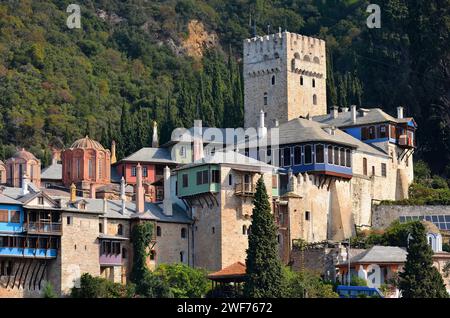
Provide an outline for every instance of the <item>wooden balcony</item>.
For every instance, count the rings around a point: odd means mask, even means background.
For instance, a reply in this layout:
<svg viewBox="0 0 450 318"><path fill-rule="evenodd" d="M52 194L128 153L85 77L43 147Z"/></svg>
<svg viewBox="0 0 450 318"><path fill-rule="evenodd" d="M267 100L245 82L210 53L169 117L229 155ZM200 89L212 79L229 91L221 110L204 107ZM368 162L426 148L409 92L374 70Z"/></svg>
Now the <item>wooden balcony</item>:
<svg viewBox="0 0 450 318"><path fill-rule="evenodd" d="M235 195L244 196L252 196L255 194L256 190L256 186L255 184L247 183L239 183L235 184Z"/></svg>
<svg viewBox="0 0 450 318"><path fill-rule="evenodd" d="M30 222L24 224L24 230L28 232L30 234L56 234L61 235L62 233L62 225L61 223L49 222Z"/></svg>
<svg viewBox="0 0 450 318"><path fill-rule="evenodd" d="M414 143L413 142L412 138L411 138L406 135L400 135L398 139L398 145L402 147L415 147Z"/></svg>

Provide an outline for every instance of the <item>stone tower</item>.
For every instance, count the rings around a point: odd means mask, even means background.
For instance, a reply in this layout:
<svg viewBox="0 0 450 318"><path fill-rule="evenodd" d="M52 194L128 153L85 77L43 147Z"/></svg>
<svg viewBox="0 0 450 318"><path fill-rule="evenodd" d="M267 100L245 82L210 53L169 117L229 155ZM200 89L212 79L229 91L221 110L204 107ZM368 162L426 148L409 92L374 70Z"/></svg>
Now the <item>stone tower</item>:
<svg viewBox="0 0 450 318"><path fill-rule="evenodd" d="M268 127L274 127L276 120L282 123L301 116L313 116L327 114L326 91L326 46L323 40L318 39L287 32L280 33L255 37L244 41L243 65L244 85L245 127L257 127L259 114L262 109L266 114Z"/></svg>

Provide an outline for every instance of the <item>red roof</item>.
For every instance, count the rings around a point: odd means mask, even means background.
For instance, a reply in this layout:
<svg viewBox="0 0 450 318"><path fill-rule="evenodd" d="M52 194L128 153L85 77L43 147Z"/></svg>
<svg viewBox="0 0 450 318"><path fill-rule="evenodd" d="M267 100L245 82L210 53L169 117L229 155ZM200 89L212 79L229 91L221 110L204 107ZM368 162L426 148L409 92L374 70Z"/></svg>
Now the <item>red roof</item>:
<svg viewBox="0 0 450 318"><path fill-rule="evenodd" d="M208 278L212 279L223 278L238 277L242 277L246 275L246 265L241 262L237 262L216 272L212 273L208 275Z"/></svg>

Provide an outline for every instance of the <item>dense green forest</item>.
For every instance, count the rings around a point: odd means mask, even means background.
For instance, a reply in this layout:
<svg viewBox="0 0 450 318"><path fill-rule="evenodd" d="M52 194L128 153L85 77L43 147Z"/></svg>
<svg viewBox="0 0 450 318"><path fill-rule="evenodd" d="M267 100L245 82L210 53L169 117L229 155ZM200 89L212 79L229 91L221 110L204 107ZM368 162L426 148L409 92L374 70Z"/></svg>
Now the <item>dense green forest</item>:
<svg viewBox="0 0 450 318"><path fill-rule="evenodd" d="M406 114L414 116L419 125L417 157L426 160L434 172L450 178L450 38L450 0L378 0L381 11L381 29L369 29L366 25L368 0L162 0L154 1L138 0L122 1L118 0L76 1L81 7L81 29L68 29L66 7L74 0L35 1L27 0L2 0L0 6L0 156L3 160L19 145L30 149L47 165L52 144L70 145L76 138L88 134L108 147L112 139L118 142L119 158L150 143L152 120L158 121L162 141L168 140L172 127L192 125L193 118L202 118L208 126L241 126L243 119L243 95L241 69L242 39L252 36L254 24L259 35L282 28L290 31L321 38L327 41L328 57L328 105L380 107L393 115L398 105L406 106ZM183 53L182 44L189 36L188 24L193 19L201 21L208 32L217 36L218 44L205 50L203 56L195 57Z"/></svg>

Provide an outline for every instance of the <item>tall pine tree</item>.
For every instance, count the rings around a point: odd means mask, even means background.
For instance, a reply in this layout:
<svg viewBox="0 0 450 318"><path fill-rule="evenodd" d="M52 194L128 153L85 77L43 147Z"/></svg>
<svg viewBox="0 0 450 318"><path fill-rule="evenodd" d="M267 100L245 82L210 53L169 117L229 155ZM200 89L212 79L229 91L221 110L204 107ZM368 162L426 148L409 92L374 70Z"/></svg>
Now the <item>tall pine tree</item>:
<svg viewBox="0 0 450 318"><path fill-rule="evenodd" d="M416 221L411 227L410 238L407 249L408 253L404 269L399 275L399 286L403 298L447 298L448 296L443 279L438 270L434 267L432 258L433 252L431 248L427 243L425 229L422 223Z"/></svg>
<svg viewBox="0 0 450 318"><path fill-rule="evenodd" d="M276 238L276 227L273 216L271 212L271 207L264 182L263 176L257 181L255 196L253 202L254 206L252 214L252 223L250 228L249 245L247 252L246 266L247 270L247 279L244 286L244 296L252 298L273 297L281 297L283 293L282 291L283 279L282 268L278 253L278 246Z"/></svg>

